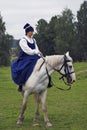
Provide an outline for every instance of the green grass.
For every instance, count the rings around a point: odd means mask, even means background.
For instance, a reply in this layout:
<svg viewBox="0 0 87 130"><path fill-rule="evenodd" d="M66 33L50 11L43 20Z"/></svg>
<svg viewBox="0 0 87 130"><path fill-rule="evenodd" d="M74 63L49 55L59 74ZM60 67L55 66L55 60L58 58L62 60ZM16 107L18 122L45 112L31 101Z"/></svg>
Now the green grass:
<svg viewBox="0 0 87 130"><path fill-rule="evenodd" d="M82 72L78 74L79 71L87 69L87 63L75 63L74 65L75 71L77 75L77 81L72 85L72 89L69 91L63 91L59 90L54 86L64 87L62 88L67 88L66 84L65 86L63 82L64 81L59 81L59 76L57 73L53 73L52 77L54 84L54 85L52 88L48 89L47 102L48 113L50 121L53 125L54 126L50 129L53 130L87 130L87 72ZM22 102L22 98L21 94L17 92L17 87L13 82L11 78L10 72L10 68L8 67L1 67L0 70L0 130L46 130L45 125L43 120L43 116L42 109L40 109L40 117L39 126L32 126L34 122L33 119L35 111L35 104L33 99L33 95L29 97L28 101L28 105L26 110L25 113L25 119L22 126L19 127L15 125L19 115Z"/></svg>

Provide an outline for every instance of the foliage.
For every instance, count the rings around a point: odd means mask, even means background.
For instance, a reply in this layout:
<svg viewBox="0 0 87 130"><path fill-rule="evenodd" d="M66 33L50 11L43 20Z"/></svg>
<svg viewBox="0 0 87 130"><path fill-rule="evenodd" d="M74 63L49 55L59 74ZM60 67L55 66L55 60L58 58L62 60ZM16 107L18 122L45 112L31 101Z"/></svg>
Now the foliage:
<svg viewBox="0 0 87 130"><path fill-rule="evenodd" d="M74 65L75 71L77 75L77 81L72 85L72 89L69 91L65 91L57 90L56 86L58 86L66 88L65 84L57 78L59 78L59 76L57 73L53 73L52 77L52 81L53 79L55 85L52 88L48 89L47 102L48 113L50 120L53 125L52 130L86 130L87 128L87 73L83 72L78 74L77 72L87 69L87 63L85 62L81 63L75 63ZM27 108L25 114L25 119L23 125L18 127L16 124L20 111L22 101L22 97L20 93L18 92L17 91L17 87L13 82L11 78L10 72L10 68L8 67L1 67L0 70L0 74L3 76L0 76L0 130L41 130L46 130L45 125L43 119L43 115L41 107L41 104L40 107L40 121L37 122L40 125L35 126L31 126L35 123L33 120L33 119L35 112L36 105L33 99L33 96L30 96L28 102Z"/></svg>
<svg viewBox="0 0 87 130"><path fill-rule="evenodd" d="M70 51L71 55L73 52L73 45L75 44L73 44L75 41L75 37L74 24L73 19L74 21L74 17L71 11L72 10L66 9L62 12L62 15L58 16L57 30L57 34L59 35L56 35L56 39L55 40L56 44L58 47L56 51L58 51L60 53L65 53L66 51Z"/></svg>
<svg viewBox="0 0 87 130"><path fill-rule="evenodd" d="M3 66L8 66L10 62L10 58L7 57L9 57L8 53L7 53L4 51L0 51L0 66L5 65Z"/></svg>
<svg viewBox="0 0 87 130"><path fill-rule="evenodd" d="M80 52L79 55L82 61L83 60L87 60L87 1L84 1L82 5L81 3L80 9L77 13L77 17L78 21L77 26L78 31L79 45L80 46L79 51Z"/></svg>
<svg viewBox="0 0 87 130"><path fill-rule="evenodd" d="M37 33L35 34L35 38L36 38L38 42L36 43L38 44L40 49L43 53L44 55L48 54L48 45L46 33L47 28L48 24L44 19L40 19L38 22L37 26L36 27Z"/></svg>
<svg viewBox="0 0 87 130"><path fill-rule="evenodd" d="M61 15L59 15L53 16L49 22L48 24L46 21L47 20L41 19L39 20L37 25L36 27L37 33L36 31L35 37L37 41L38 45L40 48L40 49L44 55L59 54L63 54L67 51L69 51L75 62L76 61L86 61L87 59L87 1L84 1L82 5L81 3L80 9L77 13L77 20L76 20L74 15L70 9L66 8L62 11Z"/></svg>
<svg viewBox="0 0 87 130"><path fill-rule="evenodd" d="M10 35L5 33L6 30L5 25L5 21L4 23L1 15L0 16L0 67L1 65L8 66L10 63L10 52L11 44L13 40L13 36Z"/></svg>

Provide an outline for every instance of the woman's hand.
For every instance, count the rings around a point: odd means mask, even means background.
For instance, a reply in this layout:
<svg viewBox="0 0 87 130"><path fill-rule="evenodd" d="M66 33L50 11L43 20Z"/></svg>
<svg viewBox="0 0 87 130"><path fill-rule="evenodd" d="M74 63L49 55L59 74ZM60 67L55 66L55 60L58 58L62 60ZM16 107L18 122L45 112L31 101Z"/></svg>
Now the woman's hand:
<svg viewBox="0 0 87 130"><path fill-rule="evenodd" d="M43 55L41 51L38 51L38 55L41 56Z"/></svg>

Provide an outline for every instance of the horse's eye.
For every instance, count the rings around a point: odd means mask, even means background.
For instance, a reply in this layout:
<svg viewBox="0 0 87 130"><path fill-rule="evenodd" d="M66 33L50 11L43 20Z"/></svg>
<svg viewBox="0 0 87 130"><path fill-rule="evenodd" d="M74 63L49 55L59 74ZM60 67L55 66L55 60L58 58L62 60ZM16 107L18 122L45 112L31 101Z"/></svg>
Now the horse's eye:
<svg viewBox="0 0 87 130"><path fill-rule="evenodd" d="M72 69L72 66L69 66L70 69Z"/></svg>

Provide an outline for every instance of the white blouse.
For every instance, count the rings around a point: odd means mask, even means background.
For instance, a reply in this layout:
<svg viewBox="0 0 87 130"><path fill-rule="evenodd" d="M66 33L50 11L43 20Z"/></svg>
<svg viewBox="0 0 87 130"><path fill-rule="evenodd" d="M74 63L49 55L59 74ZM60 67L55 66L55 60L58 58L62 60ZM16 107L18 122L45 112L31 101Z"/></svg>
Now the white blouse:
<svg viewBox="0 0 87 130"><path fill-rule="evenodd" d="M19 43L19 45L24 52L27 53L28 55L34 55L34 54L38 54L39 50L37 44L36 44L36 40L34 38L31 37L30 39L29 37L26 36L24 36L24 38L21 39ZM35 41L35 49L32 49L27 45L27 41L32 44L33 44L33 39ZM26 41L26 40L28 40Z"/></svg>

